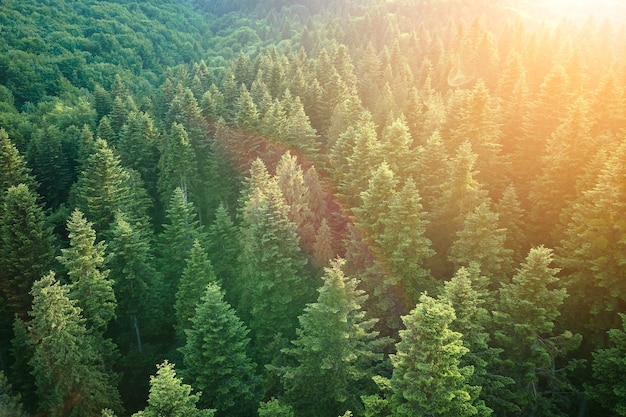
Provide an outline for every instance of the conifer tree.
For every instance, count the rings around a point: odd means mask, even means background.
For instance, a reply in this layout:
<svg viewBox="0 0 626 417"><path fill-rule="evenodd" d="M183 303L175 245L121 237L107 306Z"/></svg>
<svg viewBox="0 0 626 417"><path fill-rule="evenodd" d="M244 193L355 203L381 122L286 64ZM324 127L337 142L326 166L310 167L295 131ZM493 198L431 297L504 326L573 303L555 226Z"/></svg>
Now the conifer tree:
<svg viewBox="0 0 626 417"><path fill-rule="evenodd" d="M201 396L200 392L192 393L192 387L182 382L180 378L176 376L176 372L173 365L166 360L157 366L157 371L156 375L150 376L150 390L148 399L148 403L145 409L133 414L133 417L159 417L163 416L178 417L214 417L214 410L210 409L198 409L197 404Z"/></svg>
<svg viewBox="0 0 626 417"><path fill-rule="evenodd" d="M13 392L12 388L4 374L4 372L0 371L0 415L14 417L27 417L28 414L25 411L23 407L20 395Z"/></svg>
<svg viewBox="0 0 626 417"><path fill-rule="evenodd" d="M105 331L109 322L114 318L117 304L112 281L108 278L109 270L104 268L105 258L105 244L101 241L96 244L96 234L92 227L92 223L87 221L80 210L76 209L68 220L67 229L69 233L70 247L62 250L62 255L57 259L66 267L70 283L70 297L76 301L78 307L80 307L88 329L101 333Z"/></svg>
<svg viewBox="0 0 626 417"><path fill-rule="evenodd" d="M155 269L155 261L148 237L126 220L122 214L118 214L115 219L112 228L111 238L108 245L108 255L106 264L110 269L109 276L113 282L117 301L116 320L116 340L124 342L123 346L118 341L118 345L126 351L131 346L133 338L140 354L143 350L142 335L147 327L155 325L153 314L150 310L149 305L158 299L155 286L158 288L159 278ZM157 309L156 305L152 310Z"/></svg>
<svg viewBox="0 0 626 417"><path fill-rule="evenodd" d="M160 263L160 270L163 277L163 301L165 308L164 322L174 324L176 320L174 308L175 297L184 268L186 256L180 254L189 254L196 240L205 241L205 236L202 227L197 219L193 204L189 202L183 190L179 187L175 189L166 212L167 223L163 225L163 230L158 239L159 246L158 251Z"/></svg>
<svg viewBox="0 0 626 417"><path fill-rule="evenodd" d="M26 184L33 191L35 186L34 179L31 174L31 170L28 168L24 159L10 139L6 131L0 127L0 204L2 204L6 190L21 183Z"/></svg>
<svg viewBox="0 0 626 417"><path fill-rule="evenodd" d="M448 416L453 417L483 415L490 416L489 408L481 408L480 413L475 405L477 400L475 396L479 389L468 384L474 370L468 366L460 366L461 359L469 350L463 346L461 334L449 328L455 317L454 309L447 303L422 295L418 304L403 320L406 329L400 331L401 340L396 346L398 352L391 357L394 368L391 383L392 389L391 406L393 416Z"/></svg>
<svg viewBox="0 0 626 417"><path fill-rule="evenodd" d="M258 129L259 121L259 116L257 108L248 90L244 84L242 84L240 93L235 105L235 121L238 127L248 132L253 132Z"/></svg>
<svg viewBox="0 0 626 417"><path fill-rule="evenodd" d="M86 323L76 302L70 299L69 288L59 283L52 272L35 283L32 290L33 306L29 313L32 318L29 327L30 342L34 347L34 354L30 362L36 380L39 409L57 416L77 415L98 417L102 409L106 407L121 411L121 403L112 374L103 371L102 366L103 359L96 340L85 327Z"/></svg>
<svg viewBox="0 0 626 417"><path fill-rule="evenodd" d="M245 313L253 336L254 344L261 352L261 363L269 358L269 354L266 350L277 333L289 339L294 335L297 317L311 297L312 283L305 268L307 261L301 251L296 225L288 218L288 207L274 178L270 177L263 163L258 160L251 169L248 190L244 190L242 197L248 195L244 201L242 231L242 255L240 261L242 265L242 297L237 310Z"/></svg>
<svg viewBox="0 0 626 417"><path fill-rule="evenodd" d="M463 346L469 350L460 360L460 366L472 366L474 371L468 383L476 388L472 395L481 399L474 404L480 410L488 407L495 411L495 415L505 415L517 411L517 406L511 402L513 398L506 387L514 383L513 379L500 374L497 369L503 350L490 347L491 337L488 331L491 326L491 317L487 309L494 300L487 287L489 279L480 275L480 269L476 263L472 263L469 267L460 267L450 281L446 282L439 299L448 303L454 308L456 317L450 325L450 329L463 334Z"/></svg>
<svg viewBox="0 0 626 417"><path fill-rule="evenodd" d="M225 292L225 298L231 305L235 305L240 296L241 288L239 288L240 268L238 261L238 257L241 251L240 242L239 230L234 223L224 204L220 204L216 212L214 221L209 227L207 231L207 252L216 276Z"/></svg>
<svg viewBox="0 0 626 417"><path fill-rule="evenodd" d="M53 242L52 232L46 224L43 210L37 202L37 195L24 184L10 187L5 193L3 207L0 213L0 285L10 311L25 319L31 304L29 292L34 282L52 267L55 248Z"/></svg>
<svg viewBox="0 0 626 417"><path fill-rule="evenodd" d="M348 410L362 410L360 396L371 392L374 388L371 384L371 370L382 358L382 347L386 341L382 339L376 339L378 333L372 330L377 319L368 319L360 306L366 297L364 291L357 289L358 280L344 276L342 269L344 261L338 259L331 262L330 267L325 268L324 283L320 289L317 301L307 305L303 314L299 317L300 325L297 331L297 338L292 342L292 346L284 349L284 353L294 360L294 365L285 367L281 370L286 399L293 407L297 415L307 416L328 415L338 415Z"/></svg>
<svg viewBox="0 0 626 417"><path fill-rule="evenodd" d="M515 400L522 413L538 413L546 415L564 415L575 392L574 388L568 377L574 364L565 359L566 355L580 346L581 336L568 331L558 334L554 333L555 321L560 314L560 309L567 294L565 289L556 286L558 269L550 266L553 261L552 251L544 247L536 247L531 249L525 261L520 267L510 283L504 283L499 291L499 302L493 314L497 328L494 334L495 346L504 349L504 361L501 366L505 375L514 379L515 385L511 387Z"/></svg>
<svg viewBox="0 0 626 417"><path fill-rule="evenodd" d="M186 330L187 343L180 349L185 365L184 378L192 382L193 386L204 391L199 404L216 408L218 416L240 415L244 417L257 408L259 379L255 370L256 366L247 355L248 342L248 330L228 303L224 301L220 287L213 281L207 287L191 319L191 328Z"/></svg>
<svg viewBox="0 0 626 417"><path fill-rule="evenodd" d="M87 219L93 222L93 226L99 238L105 238L110 226L114 219L115 213L119 211L125 212L132 201L128 188L129 174L121 165L120 159L103 139L97 139L95 145L95 151L89 158L77 181L75 191L76 206L80 209Z"/></svg>
<svg viewBox="0 0 626 417"><path fill-rule="evenodd" d="M626 315L620 314L622 321L622 327L608 330L609 344L607 348L599 349L593 352L593 357L592 368L594 381L586 383L587 391L592 398L596 401L598 405L609 410L616 415L622 416L626 415L626 398L624 394L626 390L625 382L623 376L626 371L626 362L624 358L626 357Z"/></svg>
<svg viewBox="0 0 626 417"><path fill-rule="evenodd" d="M176 294L175 309L177 321L177 332L182 341L184 340L185 330L191 327L190 319L194 316L195 311L203 295L201 289L206 287L209 283L218 283L211 262L207 256L206 252L200 241L196 239L187 258L185 267L182 273Z"/></svg>
<svg viewBox="0 0 626 417"><path fill-rule="evenodd" d="M506 281L512 271L512 250L505 248L506 230L498 226L498 214L491 210L487 202L483 202L467 215L464 221L463 228L456 233L457 238L452 244L448 259L457 266L469 266L470 262L475 262L479 264L481 272L487 276L495 283Z"/></svg>
<svg viewBox="0 0 626 417"><path fill-rule="evenodd" d="M169 132L166 136L165 148L162 150L159 162L159 168L158 187L162 202L167 203L171 198L174 190L179 186L190 197L192 201L197 201L198 184L199 180L198 175L197 161L193 150L189 142L188 135L183 125L177 123L173 123Z"/></svg>

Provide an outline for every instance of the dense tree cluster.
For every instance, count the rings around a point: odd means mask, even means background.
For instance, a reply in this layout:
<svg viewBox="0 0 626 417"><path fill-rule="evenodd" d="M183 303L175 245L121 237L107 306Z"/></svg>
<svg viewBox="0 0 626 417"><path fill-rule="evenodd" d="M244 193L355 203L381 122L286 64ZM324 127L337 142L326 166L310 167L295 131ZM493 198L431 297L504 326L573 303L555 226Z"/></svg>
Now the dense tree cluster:
<svg viewBox="0 0 626 417"><path fill-rule="evenodd" d="M257 416L263 417L534 416L626 416L626 284L626 160L625 31L613 21L555 19L533 1L314 1L80 1L3 1L0 17L0 415L85 416Z"/></svg>

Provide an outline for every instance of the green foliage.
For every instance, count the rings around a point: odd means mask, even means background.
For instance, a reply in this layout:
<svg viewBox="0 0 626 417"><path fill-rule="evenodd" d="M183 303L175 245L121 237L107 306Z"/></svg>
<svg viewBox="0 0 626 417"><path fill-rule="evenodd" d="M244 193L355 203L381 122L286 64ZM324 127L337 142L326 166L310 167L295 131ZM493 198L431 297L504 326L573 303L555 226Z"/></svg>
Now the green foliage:
<svg viewBox="0 0 626 417"><path fill-rule="evenodd" d="M455 319L454 309L447 303L422 295L415 309L403 319L406 329L400 331L401 341L396 345L397 353L391 356L394 369L391 384L393 391L391 399L392 416L476 416L479 412L476 407L476 388L468 384L474 370L469 366L460 366L460 360L469 350L463 346L461 334L451 330L449 326ZM490 416L490 409L482 407L479 415Z"/></svg>
<svg viewBox="0 0 626 417"><path fill-rule="evenodd" d="M258 402L258 387L260 380L256 373L256 366L247 355L248 344L250 340L247 336L248 330L228 303L224 301L220 287L215 283L209 283L191 319L191 328L186 331L187 343L180 349L185 366L184 378L203 391L203 397L199 400L199 404L216 408L218 416L248 415L256 409Z"/></svg>
<svg viewBox="0 0 626 417"><path fill-rule="evenodd" d="M383 339L377 339L378 333L372 330L377 319L368 319L361 306L366 297L363 291L357 289L358 280L344 276L342 269L343 260L337 259L325 271L317 302L308 304L303 313L299 318L300 326L297 330L297 337L293 342L291 347L283 349L284 353L293 360L294 365L280 369L287 402L292 405L296 413L303 416L328 415L338 415L348 410L362 410L360 396L372 390L371 377L371 369L382 360L382 348L387 341Z"/></svg>
<svg viewBox="0 0 626 417"><path fill-rule="evenodd" d="M624 331L626 328L626 316L622 314L622 329L617 328L609 330L609 334L610 344L608 348L596 350L593 354L593 360L592 367L594 380L586 384L588 393L598 404L616 414L622 416L626 415L626 397L624 394L626 390L622 376L625 370L626 334Z"/></svg>
<svg viewBox="0 0 626 417"><path fill-rule="evenodd" d="M6 190L3 200L3 209L0 213L0 257L1 261L0 266L1 288L11 312L25 318L31 304L31 299L29 294L32 284L52 267L55 248L51 231L45 222L45 217L42 209L37 202L38 196L24 184L19 184Z"/></svg>
<svg viewBox="0 0 626 417"><path fill-rule="evenodd" d="M175 308L177 321L176 327L179 337L184 341L185 331L191 327L190 319L194 316L195 311L203 295L200 289L205 288L210 283L217 283L217 279L214 272L212 265L202 244L196 239L187 258L185 267L182 273L176 294Z"/></svg>
<svg viewBox="0 0 626 417"><path fill-rule="evenodd" d="M70 247L62 250L62 256L57 258L67 269L71 289L70 297L75 300L80 308L88 329L103 333L109 322L114 318L117 304L116 298L113 288L113 281L108 278L109 270L104 269L105 257L105 244L101 241L96 244L96 234L92 227L92 223L87 221L80 210L76 209L68 220L67 229L69 233Z"/></svg>
<svg viewBox="0 0 626 417"><path fill-rule="evenodd" d="M0 371L0 415L14 417L25 417L28 415L24 410L21 402L21 398L19 394L14 394L12 390L11 384L8 383L7 379L2 371Z"/></svg>
<svg viewBox="0 0 626 417"><path fill-rule="evenodd" d="M75 414L85 416L99 416L101 409L108 407L121 410L121 401L114 383L113 375L102 371L102 358L97 339L93 337L87 329L85 320L81 314L81 309L69 298L70 289L57 281L52 272L35 283L32 290L33 306L29 314L32 319L29 326L29 342L34 348L34 353L30 361L36 381L39 410L47 410L52 416L63 416Z"/></svg>
<svg viewBox="0 0 626 417"><path fill-rule="evenodd" d="M150 377L150 393L148 399L148 404L145 409L134 414L133 417L157 417L161 416L182 417L212 417L214 414L214 410L206 409L198 409L196 405L201 396L201 393L192 393L192 386L183 383L176 375L174 365L166 361L157 366L157 374Z"/></svg>

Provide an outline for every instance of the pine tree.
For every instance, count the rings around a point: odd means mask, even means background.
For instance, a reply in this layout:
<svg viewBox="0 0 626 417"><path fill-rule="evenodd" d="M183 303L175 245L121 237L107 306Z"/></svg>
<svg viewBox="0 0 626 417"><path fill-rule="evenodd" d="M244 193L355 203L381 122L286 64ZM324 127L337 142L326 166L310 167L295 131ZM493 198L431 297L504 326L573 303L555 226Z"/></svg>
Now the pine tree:
<svg viewBox="0 0 626 417"><path fill-rule="evenodd" d="M207 252L216 276L225 292L225 298L231 305L235 305L241 294L241 288L239 288L240 268L238 261L238 257L241 251L240 242L239 230L234 223L224 204L220 204L216 212L214 221L209 227L207 233Z"/></svg>
<svg viewBox="0 0 626 417"><path fill-rule="evenodd" d="M185 254L189 254L196 240L204 241L205 237L194 210L194 205L187 200L187 196L179 186L174 191L169 203L166 215L168 222L163 225L163 230L159 237L159 255L161 262L161 272L165 281L166 291L171 299L171 303L165 304L173 307L175 294L177 290L179 281L185 267Z"/></svg>
<svg viewBox="0 0 626 417"><path fill-rule="evenodd" d="M108 245L108 255L106 264L110 269L109 276L113 282L117 303L116 319L115 324L118 345L126 351L130 349L134 338L139 354L143 351L142 335L147 327L156 325L151 321L155 320L154 315L150 310L149 304L157 299L156 288L160 280L154 267L155 261L148 237L126 220L122 214L118 214L112 226L111 238Z"/></svg>
<svg viewBox="0 0 626 417"><path fill-rule="evenodd" d="M381 214L384 229L382 233L376 240L377 246L373 251L380 254L380 259L390 266L390 271L409 297L408 301L411 306L417 302L420 293L429 290L434 290L435 284L426 265L426 261L435 254L431 247L431 242L425 235L428 222L421 203L421 199L413 181L410 177L401 189L393 194L388 202L388 211Z"/></svg>
<svg viewBox="0 0 626 417"><path fill-rule="evenodd" d="M276 333L290 339L295 333L296 321L306 302L310 300L312 289L312 283L305 268L307 261L301 251L296 225L288 217L288 207L274 178L270 177L263 163L259 161L253 165L248 183L249 187L241 194L245 198L243 208L242 239L242 251L240 260L242 267L242 298L238 306L238 311L246 312L248 323L253 335L254 344L261 356L259 362L263 362L269 358L268 348Z"/></svg>
<svg viewBox="0 0 626 417"><path fill-rule="evenodd" d="M129 174L121 165L120 159L103 139L97 139L95 145L95 151L89 158L77 181L75 191L76 206L80 209L87 219L93 222L93 226L99 238L105 238L115 215L119 211L126 212L128 207L131 203L132 198L128 188Z"/></svg>
<svg viewBox="0 0 626 417"><path fill-rule="evenodd" d="M27 167L26 162L10 139L4 128L0 128L0 204L2 204L6 190L21 183L25 184L33 191L35 184L31 174L31 170Z"/></svg>
<svg viewBox="0 0 626 417"><path fill-rule="evenodd" d="M504 283L499 291L499 302L493 314L496 327L494 334L495 346L504 349L503 362L500 367L505 375L514 379L515 385L510 388L522 413L539 413L543 415L567 415L567 411L575 391L568 377L574 363L568 362L565 355L579 347L582 337L569 331L558 334L554 333L555 321L560 314L560 309L567 295L565 289L555 285L559 280L557 276L558 269L549 266L553 261L552 251L544 247L536 247L531 249L525 261L520 267L510 283Z"/></svg>
<svg viewBox="0 0 626 417"><path fill-rule="evenodd" d="M8 189L4 196L3 209L0 213L0 272L0 285L10 311L25 319L31 304L29 292L34 282L53 266L54 249L52 232L46 224L43 210L37 202L38 196L23 183Z"/></svg>
<svg viewBox="0 0 626 417"><path fill-rule="evenodd" d="M218 416L246 416L255 410L258 404L258 387L260 380L255 371L256 366L247 355L247 347L250 340L247 336L248 330L228 303L223 300L223 295L219 286L214 282L208 284L191 320L191 328L186 330L187 341L184 347L180 348L185 366L184 378L203 391L203 395L198 404L216 407Z"/></svg>
<svg viewBox="0 0 626 417"><path fill-rule="evenodd" d="M506 235L506 230L498 226L498 214L491 210L488 203L484 202L475 208L473 212L468 214L464 220L463 229L456 233L457 237L450 249L449 261L458 266L469 266L470 262L475 262L479 264L481 272L491 279L494 284L505 281L509 278L513 268L512 251L505 247Z"/></svg>
<svg viewBox="0 0 626 417"><path fill-rule="evenodd" d="M460 366L473 366L474 372L467 382L478 389L471 393L473 397L481 398L475 404L481 416L486 406L495 411L494 415L507 415L519 409L511 401L510 391L506 387L514 383L513 379L500 374L497 369L503 351L490 346L491 337L488 331L491 326L492 319L487 309L494 300L487 287L489 281L487 277L481 276L479 267L475 262L468 267L460 267L450 281L446 282L439 299L450 304L454 308L456 317L450 325L450 329L463 334L463 346L470 350L460 359Z"/></svg>
<svg viewBox="0 0 626 417"><path fill-rule="evenodd" d="M201 397L201 392L192 394L192 386L183 383L181 379L176 376L176 372L173 365L166 361L157 366L157 371L156 375L150 377L150 390L148 399L148 403L145 409L134 414L133 417L159 417L163 416L176 417L214 417L214 410L208 409L197 409L197 403Z"/></svg>
<svg viewBox="0 0 626 417"><path fill-rule="evenodd" d="M173 123L170 132L167 134L165 147L162 151L159 163L159 168L158 187L162 202L165 203L171 199L173 191L179 186L187 196L189 194L192 201L199 201L197 196L199 183L197 161L193 150L190 145L187 133L185 129L181 124Z"/></svg>
<svg viewBox="0 0 626 417"><path fill-rule="evenodd" d="M295 361L293 366L287 366L281 370L286 399L298 415L306 416L329 415L338 415L348 410L361 410L360 396L372 392L371 373L373 366L382 360L382 347L387 341L377 338L378 333L372 330L377 319L368 319L360 306L366 297L364 291L357 289L358 280L345 276L342 270L343 260L335 260L325 269L324 284L320 289L317 301L307 305L303 314L299 317L300 325L297 331L297 338L292 342L292 346L282 351Z"/></svg>
<svg viewBox="0 0 626 417"><path fill-rule="evenodd" d="M259 115L255 104L248 90L244 84L241 84L240 93L235 105L235 121L238 127L243 130L249 132L253 132L257 130L259 125Z"/></svg>
<svg viewBox="0 0 626 417"><path fill-rule="evenodd" d="M102 409L106 407L121 411L121 401L115 385L113 375L102 370L102 358L96 341L85 326L86 322L81 314L81 310L69 296L70 289L57 281L53 272L34 283L32 291L33 301L32 311L28 313L32 318L29 327L30 342L34 347L34 354L30 362L36 380L40 411L47 410L51 415L58 416L77 415L98 417Z"/></svg>
<svg viewBox="0 0 626 417"><path fill-rule="evenodd" d="M406 329L400 331L401 341L396 345L397 353L391 356L394 367L391 382L392 391L391 406L394 416L421 416L454 417L479 415L475 405L478 398L471 396L480 389L469 385L469 379L472 375L473 368L460 366L461 359L469 350L463 346L461 334L450 329L450 325L455 319L454 309L447 303L422 295L418 304L403 320ZM489 409L481 408L481 415L490 416Z"/></svg>
<svg viewBox="0 0 626 417"><path fill-rule="evenodd" d="M108 278L109 270L104 269L105 257L105 244L101 241L96 244L96 234L92 227L92 223L87 221L80 210L76 209L68 220L67 229L69 233L70 247L62 250L62 255L57 259L66 267L70 283L70 297L76 301L77 305L81 310L88 329L103 333L109 322L114 318L117 304L112 281Z"/></svg>
<svg viewBox="0 0 626 417"><path fill-rule="evenodd" d="M606 408L616 415L622 416L626 415L626 388L623 376L626 371L626 315L620 314L622 321L622 328L615 328L608 331L609 341L609 346L603 349L599 349L593 352L593 357L592 368L594 380L586 384L588 394L603 408Z"/></svg>
<svg viewBox="0 0 626 417"><path fill-rule="evenodd" d="M218 283L212 265L202 244L196 238L186 260L186 265L182 273L176 294L175 309L177 321L177 332L182 341L184 340L185 330L191 327L190 319L194 316L195 311L203 295L201 289L206 287L209 283Z"/></svg>
<svg viewBox="0 0 626 417"><path fill-rule="evenodd" d="M2 371L0 371L0 415L12 417L27 417L27 414L23 408L20 395L13 393L11 384L10 384Z"/></svg>

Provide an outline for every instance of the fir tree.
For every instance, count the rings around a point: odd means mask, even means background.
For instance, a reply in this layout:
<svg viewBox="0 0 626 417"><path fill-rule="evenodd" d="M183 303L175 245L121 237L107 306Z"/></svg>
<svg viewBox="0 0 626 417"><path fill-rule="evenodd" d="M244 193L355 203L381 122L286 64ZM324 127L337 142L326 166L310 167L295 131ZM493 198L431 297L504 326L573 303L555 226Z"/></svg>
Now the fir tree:
<svg viewBox="0 0 626 417"><path fill-rule="evenodd" d="M31 304L29 293L33 283L52 267L54 250L52 232L46 224L43 211L37 202L37 195L24 184L19 184L8 189L4 196L3 209L0 213L0 272L0 285L9 308L11 312L25 318Z"/></svg>
<svg viewBox="0 0 626 417"><path fill-rule="evenodd" d="M29 327L30 342L34 347L34 354L30 362L36 382L40 411L45 410L55 416L79 415L84 416L99 416L102 409L106 407L121 411L121 402L112 375L102 370L103 358L99 351L98 342L90 334L86 327L86 323L76 302L71 300L69 296L70 289L60 284L52 272L35 283L32 290L33 302L32 311L28 313L32 318Z"/></svg>
<svg viewBox="0 0 626 417"><path fill-rule="evenodd" d="M157 366L157 374L150 377L150 390L148 399L148 403L145 409L133 414L133 417L159 417L163 416L178 417L214 417L214 410L208 409L197 409L197 403L201 396L200 392L192 394L192 386L183 383L181 379L176 376L176 372L173 365L166 361Z"/></svg>
<svg viewBox="0 0 626 417"><path fill-rule="evenodd" d="M195 311L203 295L201 289L206 287L209 283L218 283L211 263L202 244L196 239L187 258L185 267L182 273L176 294L175 309L177 321L177 332L182 341L184 340L185 330L191 327L190 319L194 316Z"/></svg>
<svg viewBox="0 0 626 417"><path fill-rule="evenodd" d="M187 341L184 347L180 348L186 368L184 373L185 379L191 381L194 386L203 391L203 396L198 403L202 405L209 405L217 409L217 415L224 416L240 415L247 416L256 409L258 402L257 388L260 380L255 371L256 366L247 355L248 330L228 303L224 302L222 291L216 283L209 283L191 319L191 328L186 331Z"/></svg>
<svg viewBox="0 0 626 417"><path fill-rule="evenodd" d="M372 330L376 320L366 318L366 314L360 307L366 297L363 291L357 289L357 280L344 275L342 270L343 260L334 260L325 271L317 302L308 304L303 313L299 318L300 326L297 331L297 338L292 342L293 346L282 351L294 360L294 365L282 369L282 378L286 393L286 398L298 415L306 416L329 415L338 415L348 410L361 410L360 396L372 392L371 379L371 370L376 363L382 360L381 349L386 340L376 338L378 333Z"/></svg>
<svg viewBox="0 0 626 417"><path fill-rule="evenodd" d="M469 350L463 346L461 334L450 329L450 325L455 319L454 309L445 302L438 301L423 294L416 308L403 318L406 329L400 331L401 340L397 345L397 353L391 357L394 368L391 383L393 394L391 398L392 416L474 416L479 414L475 405L477 398L471 395L479 390L468 384L474 369L460 366L460 360ZM486 416L490 415L489 409L481 408L481 415Z"/></svg>

